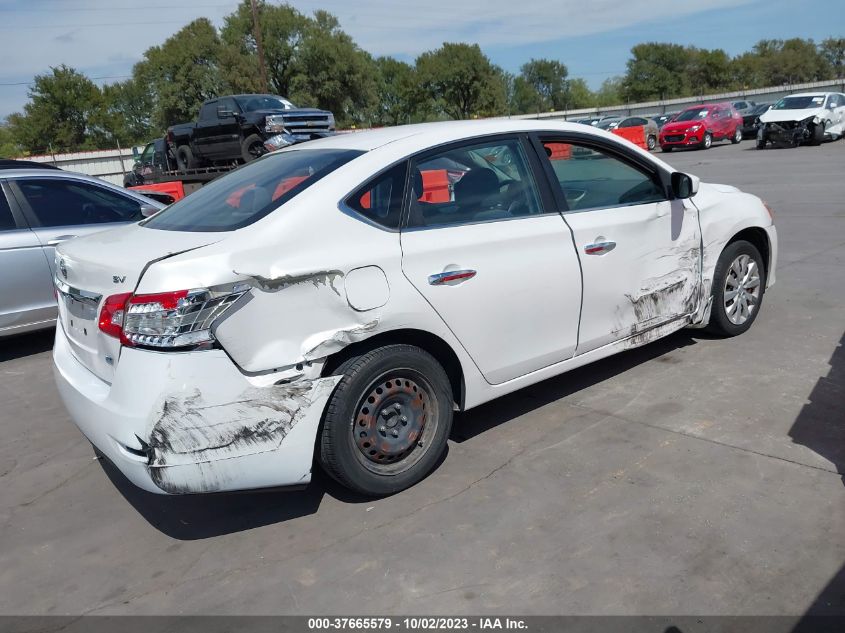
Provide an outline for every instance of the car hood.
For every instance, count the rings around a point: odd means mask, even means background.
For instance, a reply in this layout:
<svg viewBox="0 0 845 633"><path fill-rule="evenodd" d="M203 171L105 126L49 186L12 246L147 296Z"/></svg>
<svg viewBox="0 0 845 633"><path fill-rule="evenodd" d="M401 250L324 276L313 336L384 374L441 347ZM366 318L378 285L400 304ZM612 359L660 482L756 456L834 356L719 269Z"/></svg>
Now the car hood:
<svg viewBox="0 0 845 633"><path fill-rule="evenodd" d="M760 115L760 121L765 123L774 122L799 121L816 116L823 116L826 112L825 108L821 107L819 108L811 108L796 110L769 110Z"/></svg>
<svg viewBox="0 0 845 633"><path fill-rule="evenodd" d="M695 125L703 125L705 121L701 120L692 121L670 122L665 124L660 130L665 133L682 132Z"/></svg>
<svg viewBox="0 0 845 633"><path fill-rule="evenodd" d="M278 109L256 110L249 112L252 114L261 116L274 115L291 115L291 114L299 116L308 115L317 115L324 116L330 114L328 111L312 108L296 108L292 109Z"/></svg>

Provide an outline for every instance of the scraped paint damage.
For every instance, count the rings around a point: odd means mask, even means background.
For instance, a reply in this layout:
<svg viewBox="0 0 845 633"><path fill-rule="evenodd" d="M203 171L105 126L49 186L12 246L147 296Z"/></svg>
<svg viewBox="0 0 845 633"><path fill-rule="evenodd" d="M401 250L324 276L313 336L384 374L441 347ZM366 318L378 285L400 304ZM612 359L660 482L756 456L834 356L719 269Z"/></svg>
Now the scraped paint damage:
<svg viewBox="0 0 845 633"><path fill-rule="evenodd" d="M152 427L145 442L150 476L156 485L166 492L176 494L210 492L225 489L228 480L238 474L238 458L279 450L285 439L309 412L318 419L321 413L311 411L313 403L325 400L337 382L335 377L257 388L247 388L233 401L218 403L197 390L190 393L173 393L165 397L153 418Z"/></svg>

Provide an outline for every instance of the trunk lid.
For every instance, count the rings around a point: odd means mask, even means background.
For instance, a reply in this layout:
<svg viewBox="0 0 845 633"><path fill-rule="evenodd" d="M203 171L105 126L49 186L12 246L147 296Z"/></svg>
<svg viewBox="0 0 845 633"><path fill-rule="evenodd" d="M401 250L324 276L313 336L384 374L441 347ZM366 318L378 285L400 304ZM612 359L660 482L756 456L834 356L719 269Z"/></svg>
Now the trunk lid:
<svg viewBox="0 0 845 633"><path fill-rule="evenodd" d="M133 292L148 265L152 262L223 240L225 233L160 231L133 224L62 243L56 250L56 273L58 293L59 323L68 340L72 352L81 363L99 378L110 383L119 359L120 341L100 331L98 321L101 308L106 298L112 295Z"/></svg>

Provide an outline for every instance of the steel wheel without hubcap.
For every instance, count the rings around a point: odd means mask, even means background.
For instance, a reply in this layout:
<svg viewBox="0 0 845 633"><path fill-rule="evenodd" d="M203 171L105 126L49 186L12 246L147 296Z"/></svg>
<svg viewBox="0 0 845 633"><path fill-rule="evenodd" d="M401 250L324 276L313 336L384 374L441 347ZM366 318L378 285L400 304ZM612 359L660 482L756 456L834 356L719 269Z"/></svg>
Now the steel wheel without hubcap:
<svg viewBox="0 0 845 633"><path fill-rule="evenodd" d="M725 311L728 318L734 325L742 325L751 317L759 302L760 297L761 281L758 264L748 254L740 254L732 263L727 275L723 294Z"/></svg>
<svg viewBox="0 0 845 633"><path fill-rule="evenodd" d="M358 405L352 429L352 440L357 448L356 457L363 466L374 473L392 475L406 471L419 461L437 431L439 420L437 401L432 395L432 388L422 375L412 369L396 369L382 375L370 387Z"/></svg>

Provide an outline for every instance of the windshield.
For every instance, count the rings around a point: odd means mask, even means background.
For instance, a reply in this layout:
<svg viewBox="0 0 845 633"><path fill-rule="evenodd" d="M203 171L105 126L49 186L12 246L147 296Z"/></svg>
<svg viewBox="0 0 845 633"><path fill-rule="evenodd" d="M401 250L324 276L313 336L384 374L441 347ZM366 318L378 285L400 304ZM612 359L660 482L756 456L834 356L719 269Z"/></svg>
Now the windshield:
<svg viewBox="0 0 845 633"><path fill-rule="evenodd" d="M772 109L775 110L798 110L822 107L825 97L824 95L810 95L806 96L802 96L786 97L777 102Z"/></svg>
<svg viewBox="0 0 845 633"><path fill-rule="evenodd" d="M241 97L236 100L244 112L248 112L266 110L277 110L292 109L296 107L289 101L283 98L273 96L257 95L255 96Z"/></svg>
<svg viewBox="0 0 845 633"><path fill-rule="evenodd" d="M247 226L266 216L303 191L321 178L363 153L357 150L323 149L308 150L294 150L268 155L215 180L142 223L150 229L196 232L211 232L232 231Z"/></svg>
<svg viewBox="0 0 845 633"><path fill-rule="evenodd" d="M696 108L692 108L684 111L679 114L673 121L685 121L700 120L706 118L710 112L709 109Z"/></svg>

